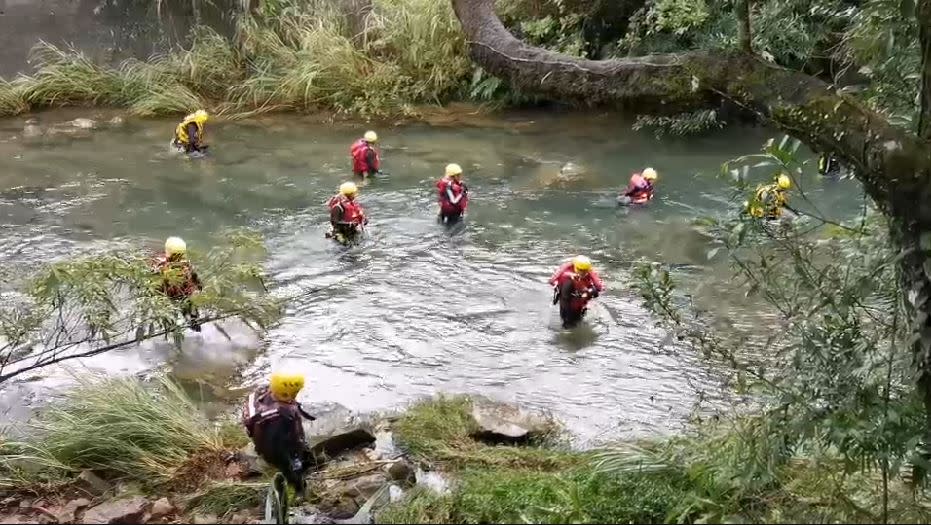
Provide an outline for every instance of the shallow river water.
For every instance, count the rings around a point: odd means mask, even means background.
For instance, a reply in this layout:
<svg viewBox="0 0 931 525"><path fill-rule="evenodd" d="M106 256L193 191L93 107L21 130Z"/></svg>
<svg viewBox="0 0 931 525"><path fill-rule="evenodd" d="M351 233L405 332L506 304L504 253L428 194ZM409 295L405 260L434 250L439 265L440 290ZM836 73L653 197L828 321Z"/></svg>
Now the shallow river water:
<svg viewBox="0 0 931 525"><path fill-rule="evenodd" d="M659 141L647 132L631 132L630 122L615 114L509 113L455 125L378 125L387 177L364 185L360 198L372 220L367 241L346 253L324 238L327 218L324 202L348 176L348 145L369 126L321 123L295 116L274 116L248 122L215 124L209 131L214 156L200 161L182 160L166 152L173 121L132 121L118 129L99 129L85 135L23 139L23 118L0 121L0 263L26 267L65 256L125 245L158 247L167 235L182 235L191 247L205 248L224 228L246 226L262 232L270 252L266 267L279 294L334 283L321 293L290 304L283 323L260 338L235 329L231 343L210 326L188 340L180 357L161 342L72 363L0 386L0 402L10 419L42 401L73 374L93 370L112 374L141 373L163 366L182 380L205 384L211 398L233 401L238 394L227 389L253 384L284 360L307 373L306 402L337 402L360 411L388 409L437 392L480 393L551 410L585 440L664 433L679 429L704 383L714 384L715 372L685 352L676 359L656 348L666 334L627 286L631 261L643 257L680 265L685 283L710 306L724 313L746 307L729 299L733 292L726 263L707 259L710 242L690 225L692 218L724 211L729 188L717 175L723 160L758 151L765 140L778 134L767 129L731 127L712 135ZM580 251L591 255L608 286L579 330L563 332L546 281L554 267ZM470 212L463 229L449 232L435 222L434 182L448 161L462 164L471 192ZM810 176L805 191L836 219L855 213L861 203L856 183L823 180ZM632 172L650 164L660 172L657 200L644 209L617 209L613 198ZM75 118L79 113L56 112L39 115L43 124Z"/></svg>

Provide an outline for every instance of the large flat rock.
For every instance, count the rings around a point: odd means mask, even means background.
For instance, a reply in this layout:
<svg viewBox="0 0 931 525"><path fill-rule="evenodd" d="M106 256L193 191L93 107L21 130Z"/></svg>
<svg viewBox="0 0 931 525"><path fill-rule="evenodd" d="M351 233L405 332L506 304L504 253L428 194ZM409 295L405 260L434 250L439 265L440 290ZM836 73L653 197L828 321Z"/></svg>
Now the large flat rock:
<svg viewBox="0 0 931 525"><path fill-rule="evenodd" d="M551 419L544 414L524 409L516 405L487 399L478 398L473 400L472 410L471 414L478 428L472 437L483 441L497 443L523 443L532 439L544 437L552 431L554 427Z"/></svg>

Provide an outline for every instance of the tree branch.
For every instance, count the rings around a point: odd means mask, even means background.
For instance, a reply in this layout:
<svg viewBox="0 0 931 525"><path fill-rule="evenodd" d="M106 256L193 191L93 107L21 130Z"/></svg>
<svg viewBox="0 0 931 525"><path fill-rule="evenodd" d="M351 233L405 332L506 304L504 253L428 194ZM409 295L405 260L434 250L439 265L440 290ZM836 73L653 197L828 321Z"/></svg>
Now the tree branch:
<svg viewBox="0 0 931 525"><path fill-rule="evenodd" d="M748 54L752 53L752 40L751 27L750 10L751 0L736 0L735 5L735 12L738 22L738 36L739 48L744 52Z"/></svg>
<svg viewBox="0 0 931 525"><path fill-rule="evenodd" d="M848 95L838 93L832 87L809 75L786 69L743 52L694 52L600 61L586 60L530 46L518 40L506 29L494 11L494 0L450 0L469 42L471 58L487 71L523 90L584 103L635 107L641 112L657 110L686 111L727 99L756 113L760 118L793 135L819 151L832 151L851 167L869 195L883 210L907 222L931 225L931 206L916 206L915 202L931 202L931 145L908 131L891 125L887 120Z"/></svg>
<svg viewBox="0 0 931 525"><path fill-rule="evenodd" d="M921 75L920 98L920 110L918 122L918 136L925 140L931 139L931 0L919 0L916 6L916 19L919 29L919 41L921 53Z"/></svg>

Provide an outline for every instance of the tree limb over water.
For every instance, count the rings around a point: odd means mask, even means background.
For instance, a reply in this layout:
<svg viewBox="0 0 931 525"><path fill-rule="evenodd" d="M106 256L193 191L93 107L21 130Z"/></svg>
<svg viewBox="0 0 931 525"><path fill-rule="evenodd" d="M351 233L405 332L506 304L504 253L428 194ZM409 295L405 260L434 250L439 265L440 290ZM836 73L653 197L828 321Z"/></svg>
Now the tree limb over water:
<svg viewBox="0 0 931 525"><path fill-rule="evenodd" d="M931 0L918 0L914 13L921 32L923 74L921 81L921 117L918 132L893 125L882 115L866 107L861 101L812 76L771 63L743 49L717 52L699 51L597 61L582 59L531 46L512 36L495 13L493 0L450 0L466 36L472 59L488 72L506 80L519 89L544 94L557 99L635 108L640 112L683 112L727 99L820 151L833 153L851 168L877 206L891 218L892 234L902 254L899 265L910 315L915 373L928 418L926 440L931 443L931 256L931 141L931 58Z"/></svg>
<svg viewBox="0 0 931 525"><path fill-rule="evenodd" d="M473 60L489 72L507 80L520 89L541 93L560 99L642 108L646 107L671 111L688 110L711 104L723 98L750 110L767 121L822 151L833 151L854 168L875 201L894 215L921 215L922 222L931 223L931 207L918 211L913 204L918 196L931 197L931 146L912 133L889 124L887 120L849 95L840 94L829 85L812 76L784 68L743 52L690 52L598 61L582 59L527 45L516 38L507 30L494 11L494 0L452 0L452 4L465 32Z"/></svg>

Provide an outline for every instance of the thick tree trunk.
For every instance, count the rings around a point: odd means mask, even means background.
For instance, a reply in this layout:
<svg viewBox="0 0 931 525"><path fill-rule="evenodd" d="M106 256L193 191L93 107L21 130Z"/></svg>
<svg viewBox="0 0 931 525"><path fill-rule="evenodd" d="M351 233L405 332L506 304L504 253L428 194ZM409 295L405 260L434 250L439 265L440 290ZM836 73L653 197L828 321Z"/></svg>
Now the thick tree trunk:
<svg viewBox="0 0 931 525"><path fill-rule="evenodd" d="M914 338L911 349L917 384L927 415L924 445L920 451L927 461L931 448L931 255L929 251L931 243L931 225L892 221L892 234L905 255L900 262L902 285L906 295L906 304L912 324L910 328ZM923 478L925 473L923 468L919 468Z"/></svg>
<svg viewBox="0 0 931 525"><path fill-rule="evenodd" d="M915 206L919 202L931 202L931 145L905 130L892 126L882 117L849 96L839 94L825 83L813 77L777 66L745 53L699 52L647 56L625 59L592 61L557 53L526 45L508 32L494 12L493 0L451 0L466 35L472 58L487 71L526 91L542 93L559 99L596 104L613 104L647 110L686 111L724 98L752 111L762 118L821 151L832 151L853 168L869 194L877 204L893 216L914 219L916 223L931 224L931 206Z"/></svg>
<svg viewBox="0 0 931 525"><path fill-rule="evenodd" d="M900 226L900 245L908 255L901 261L904 289L907 294L908 304L912 311L912 332L916 338L912 349L917 375L917 384L925 406L927 421L925 436L924 459L928 461L931 448L931 222L925 217L919 217L917 221L903 222ZM919 29L919 40L922 58L922 68L918 133L920 138L927 141L931 138L931 0L918 0L915 14ZM925 199L915 203L921 208L931 208L931 202Z"/></svg>
<svg viewBox="0 0 931 525"><path fill-rule="evenodd" d="M918 133L921 138L926 140L931 139L931 95L931 0L920 0L916 6L916 17L919 28L919 41L921 50L922 64L920 103L921 109L918 124Z"/></svg>
<svg viewBox="0 0 931 525"><path fill-rule="evenodd" d="M735 5L736 16L738 23L738 40L739 48L744 52L749 54L752 53L752 40L750 16L750 10L751 0L736 0Z"/></svg>
<svg viewBox="0 0 931 525"><path fill-rule="evenodd" d="M916 334L921 335L913 347L919 390L925 401L928 415L928 441L931 445L931 290L931 169L931 143L924 138L931 134L931 37L931 0L920 0L916 14L923 32L922 124L920 136L889 124L887 120L850 96L840 94L816 78L762 61L746 52L716 53L697 52L600 61L584 60L528 46L509 34L494 12L493 0L451 0L469 42L471 57L486 70L529 93L535 91L555 98L600 104L631 105L642 112L664 107L681 111L722 98L754 112L757 116L821 151L831 151L852 168L871 198L893 221L894 234L908 255L902 261L903 276L912 310L910 318Z"/></svg>

